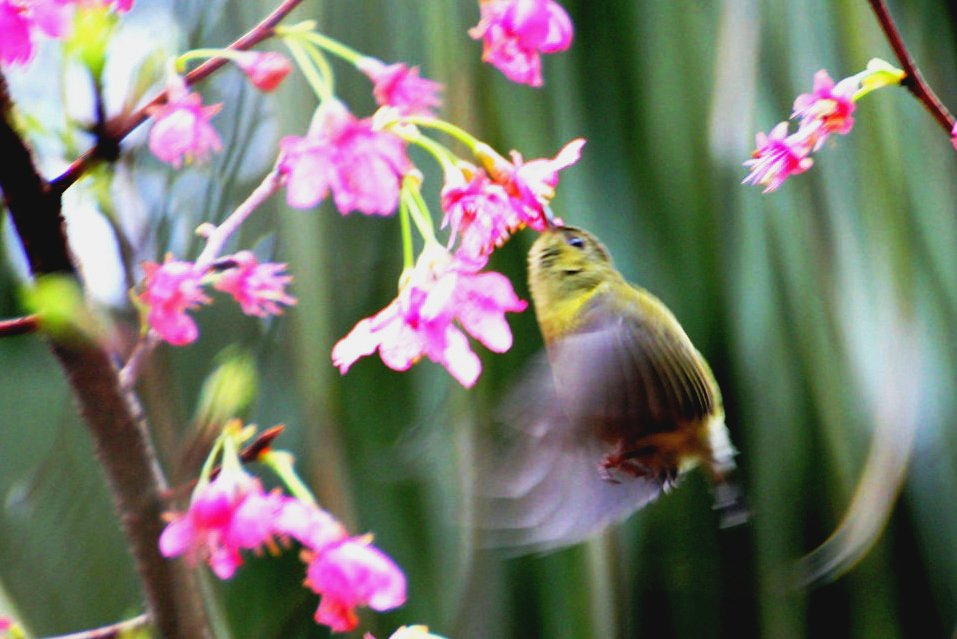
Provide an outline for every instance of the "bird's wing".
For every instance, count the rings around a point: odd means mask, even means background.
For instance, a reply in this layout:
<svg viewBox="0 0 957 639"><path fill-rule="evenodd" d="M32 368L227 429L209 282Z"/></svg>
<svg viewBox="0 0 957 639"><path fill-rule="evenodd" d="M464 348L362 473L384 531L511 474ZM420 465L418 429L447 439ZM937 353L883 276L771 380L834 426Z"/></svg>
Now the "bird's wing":
<svg viewBox="0 0 957 639"><path fill-rule="evenodd" d="M706 363L676 322L652 321L648 312L622 312L621 304L608 293L594 296L585 310L586 318L579 331L556 340L549 346L554 373L565 410L573 423L612 430L608 437L622 436L636 438L649 434L673 430L678 423L704 419L720 410L720 397ZM670 317L670 313L653 298L644 301Z"/></svg>
<svg viewBox="0 0 957 639"><path fill-rule="evenodd" d="M510 425L495 443L483 445L477 478L477 518L480 544L503 549L511 554L548 551L583 541L611 524L623 519L655 498L663 490L659 481L634 476L620 483L612 483L602 478L598 468L609 447L592 438L582 438L560 408L546 358L542 355L502 406L502 419Z"/></svg>
<svg viewBox="0 0 957 639"><path fill-rule="evenodd" d="M648 321L644 315L602 307L612 302L596 295L587 309L586 321L578 332L551 341L548 360L541 356L504 403L502 421L512 426L498 442L484 447L485 455L478 472L478 519L485 543L519 552L543 551L576 543L625 518L655 498L663 489L661 479L616 472L617 484L601 472L602 462L619 439L636 440L644 436L674 430L679 422L687 423L709 418L720 410L720 400L707 365L681 330Z"/></svg>

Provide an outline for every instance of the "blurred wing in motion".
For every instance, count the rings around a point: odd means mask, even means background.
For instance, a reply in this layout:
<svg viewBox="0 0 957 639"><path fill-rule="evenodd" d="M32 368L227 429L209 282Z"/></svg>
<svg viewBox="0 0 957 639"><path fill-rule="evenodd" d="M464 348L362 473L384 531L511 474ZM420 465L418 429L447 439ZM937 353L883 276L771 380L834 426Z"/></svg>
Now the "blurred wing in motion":
<svg viewBox="0 0 957 639"><path fill-rule="evenodd" d="M622 520L657 496L663 485L655 479L629 476L620 482L607 481L600 471L602 461L609 451L608 445L582 431L580 425L566 415L557 396L547 360L542 355L502 407L499 420L508 426L498 439L481 447L476 494L480 545L501 548L512 554L547 551L580 542L596 534L609 525Z"/></svg>
<svg viewBox="0 0 957 639"><path fill-rule="evenodd" d="M542 356L504 404L500 420L513 428L493 445L486 446L479 470L479 523L487 545L505 547L518 553L548 550L582 541L641 508L674 483L680 473L703 461L719 484L719 500L733 506L738 494L722 481L734 467L734 451L727 437L718 390L704 360L683 333L657 329L639 314L625 316L597 313L612 318L599 325L585 325L582 331L553 341L549 348L550 362Z"/></svg>

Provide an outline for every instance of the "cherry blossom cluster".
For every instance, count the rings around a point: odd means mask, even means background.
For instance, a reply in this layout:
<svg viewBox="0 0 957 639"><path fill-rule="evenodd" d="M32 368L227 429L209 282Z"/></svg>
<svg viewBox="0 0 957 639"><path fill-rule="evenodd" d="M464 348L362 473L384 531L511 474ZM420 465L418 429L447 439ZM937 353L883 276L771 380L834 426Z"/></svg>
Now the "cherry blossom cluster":
<svg viewBox="0 0 957 639"><path fill-rule="evenodd" d="M343 525L329 513L319 507L293 471L291 455L282 451L264 450L256 458L276 473L295 496L286 495L278 489L266 493L259 479L245 472L238 453L239 443L249 438L253 429L233 420L226 425L207 461L186 510L168 514L169 522L159 538L160 552L167 557L185 556L190 563L205 562L219 579L230 579L242 564L244 552L271 550L296 542L302 547L301 556L305 564L305 585L321 597L314 620L338 632L353 630L358 622L356 609L363 606L382 612L400 606L406 601L406 579L400 568L372 543L371 535L351 536ZM213 471L216 458L221 462L218 474Z"/></svg>
<svg viewBox="0 0 957 639"><path fill-rule="evenodd" d="M133 0L0 0L0 65L25 65L32 60L36 52L37 36L41 34L52 38L61 39L69 38L72 33L73 19L75 9L88 10L105 7L112 7L118 12L125 12L130 10Z"/></svg>
<svg viewBox="0 0 957 639"><path fill-rule="evenodd" d="M250 251L241 251L223 258L206 267L194 262L175 260L168 256L162 264L149 262L143 264L145 279L138 300L146 309L147 324L164 340L173 345L184 345L195 341L199 335L197 325L187 312L211 301L204 293L204 286L211 283L214 288L232 296L245 314L262 317L282 313L282 305L295 305L296 299L285 293L285 286L291 282L291 277L282 273L287 265L279 263L261 263Z"/></svg>
<svg viewBox="0 0 957 639"><path fill-rule="evenodd" d="M481 362L469 345L469 335L496 353L510 349L513 339L504 314L526 309L503 274L484 271L490 253L521 228L544 229L551 215L548 205L558 184L559 172L578 161L584 140L570 141L555 157L526 160L514 150L508 160L486 144L436 115L443 87L403 63L389 64L361 53L316 31L314 21L275 29L319 100L306 134L281 138L276 166L285 187L286 203L296 209L312 209L329 197L342 215L354 212L379 216L401 216L404 263L397 297L375 316L363 320L333 348L332 361L344 374L360 357L378 352L384 364L400 372L425 357L444 366L463 386L472 387L481 372ZM200 49L181 55L168 83L165 103L152 108L150 147L156 156L176 167L220 149L221 141L209 121L221 105L204 106L198 94L190 92L179 72L185 59L217 56L235 60L260 88L273 88L289 72L289 63L274 53L241 61L244 52ZM484 39L487 59L518 81L541 85L540 53L568 47L573 29L566 13L551 0L494 0L481 3L482 20L471 34ZM207 301L199 282L210 273L172 259L162 268L149 264L141 301L148 306L147 324L170 344L186 344L196 339L196 325L185 312ZM369 79L378 109L372 116L358 117L335 94L328 54L344 60ZM441 228L450 231L447 241L439 242L422 191L422 175L407 154L410 144L426 150L443 169ZM263 264L263 279L274 303L290 303ZM431 133L441 133L469 151L468 159L436 139ZM417 256L411 232L414 225L423 245ZM242 307L273 312L254 301ZM175 280L175 286L164 281L159 274Z"/></svg>
<svg viewBox="0 0 957 639"><path fill-rule="evenodd" d="M777 190L789 176L802 173L813 165L812 153L818 151L832 133L846 135L852 129L857 99L877 88L901 82L904 72L879 59L872 59L865 70L835 83L824 69L815 74L811 93L801 94L796 98L790 118L799 121L797 132L788 134L789 121L780 122L767 135L760 131L756 137L757 148L744 164L751 171L742 182L763 185L765 193Z"/></svg>
<svg viewBox="0 0 957 639"><path fill-rule="evenodd" d="M481 18L479 24L469 31L471 38L483 40L483 60L495 66L510 80L538 87L543 84L540 53L553 53L565 50L570 46L573 33L571 20L563 8L552 0L480 0Z"/></svg>

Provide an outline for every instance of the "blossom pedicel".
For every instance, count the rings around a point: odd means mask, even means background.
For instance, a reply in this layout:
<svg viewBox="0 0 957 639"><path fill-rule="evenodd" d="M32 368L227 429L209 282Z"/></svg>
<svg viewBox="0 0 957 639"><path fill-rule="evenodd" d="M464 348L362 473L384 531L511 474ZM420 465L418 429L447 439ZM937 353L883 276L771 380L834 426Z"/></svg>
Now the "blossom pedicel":
<svg viewBox="0 0 957 639"><path fill-rule="evenodd" d="M756 137L757 148L744 164L750 171L741 183L763 185L765 193L776 190L789 177L806 171L814 163L809 154L820 149L831 133L847 135L854 125L855 101L875 89L889 85L899 84L906 74L902 71L875 57L870 61L865 70L835 83L824 69L815 74L811 93L800 94L794 101L791 119L799 118L798 131L788 135L788 122L782 122L775 126L769 134L758 133Z"/></svg>

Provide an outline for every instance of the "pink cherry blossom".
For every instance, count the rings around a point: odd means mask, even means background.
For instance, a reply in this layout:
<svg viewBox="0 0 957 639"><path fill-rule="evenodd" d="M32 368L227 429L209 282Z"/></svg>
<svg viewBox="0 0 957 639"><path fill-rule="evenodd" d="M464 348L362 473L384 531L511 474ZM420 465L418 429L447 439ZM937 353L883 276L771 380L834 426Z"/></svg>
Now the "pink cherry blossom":
<svg viewBox="0 0 957 639"><path fill-rule="evenodd" d="M295 304L297 300L284 292L284 287L292 281L292 276L280 274L287 266L281 263L260 263L250 251L241 251L220 261L233 266L221 272L215 282L214 287L233 296L240 305L245 314L257 316L275 315L283 312L278 304L289 305Z"/></svg>
<svg viewBox="0 0 957 639"><path fill-rule="evenodd" d="M855 120L851 115L856 108L853 98L860 85L857 75L846 78L835 84L825 70L820 70L815 74L812 93L799 95L794 102L792 117L801 117L800 129L805 129L807 136L813 139L813 150L820 149L829 133L835 132L845 136L851 129Z"/></svg>
<svg viewBox="0 0 957 639"><path fill-rule="evenodd" d="M480 149L478 153L494 181L502 185L513 201L513 208L519 212L522 224L537 230L543 230L548 224L545 212L545 208L555 193L559 177L559 171L577 162L580 158L581 150L585 143L584 139L578 138L565 145L553 159L544 158L526 161L517 150L511 152L512 162L509 162L488 147Z"/></svg>
<svg viewBox="0 0 957 639"><path fill-rule="evenodd" d="M184 79L179 76L173 76L168 83L165 104L150 108L149 113L155 121L149 135L149 147L158 158L178 168L182 165L183 161L202 160L211 152L222 149L220 138L209 121L221 108L221 104L203 106L199 94L189 92Z"/></svg>
<svg viewBox="0 0 957 639"><path fill-rule="evenodd" d="M40 32L52 38L66 37L72 30L73 0L0 0L0 64L26 64L33 58L36 46L34 40L35 33Z"/></svg>
<svg viewBox="0 0 957 639"><path fill-rule="evenodd" d="M147 262L142 265L145 272L144 289L138 298L149 308L147 320L149 326L159 334L161 338L173 345L183 345L193 342L198 336L198 329L194 321L187 315L186 311L210 300L202 293L202 274L192 262L175 261L169 258L162 264Z"/></svg>
<svg viewBox="0 0 957 639"><path fill-rule="evenodd" d="M389 215L397 209L402 176L413 167L405 153L405 142L390 132L373 128L371 118L356 120L340 102L329 100L321 107L321 111L305 137L289 136L279 142L283 153L279 168L287 177L287 201L292 206L303 208L314 206L331 190L337 207L343 214L356 210L368 214Z"/></svg>
<svg viewBox="0 0 957 639"><path fill-rule="evenodd" d="M957 123L955 123L955 124L951 131L951 141L955 148L956 151L957 149Z"/></svg>
<svg viewBox="0 0 957 639"><path fill-rule="evenodd" d="M554 196L558 181L558 172L577 162L580 158L581 150L585 143L584 139L578 138L565 145L553 159L537 159L525 162L517 151L512 151L513 169L509 183L517 197L533 215L525 221L531 228L542 230L545 226L541 213L544 205Z"/></svg>
<svg viewBox="0 0 957 639"><path fill-rule="evenodd" d="M435 108L442 104L438 94L442 89L442 85L434 81L419 77L419 71L417 67L410 68L402 63L387 65L375 58L367 57L359 60L358 68L370 78L374 85L373 92L376 104L393 107L402 115L418 115L433 116Z"/></svg>
<svg viewBox="0 0 957 639"><path fill-rule="evenodd" d="M265 92L270 92L277 88L293 68L287 58L275 52L242 51L236 61L237 65L242 69L258 89Z"/></svg>
<svg viewBox="0 0 957 639"><path fill-rule="evenodd" d="M766 185L765 193L775 190L790 176L802 173L812 166L813 160L807 155L811 152L815 140L807 135L809 129L801 129L793 135L787 135L788 122L781 122L773 128L769 135L759 132L756 137L757 148L753 154L753 158L743 163L752 170L741 183Z"/></svg>
<svg viewBox="0 0 957 639"><path fill-rule="evenodd" d="M335 142L338 132L348 127L352 117L345 105L337 100L331 99L323 102L315 113L312 123L305 137L287 136L280 140L281 157L279 165L280 171L286 176L287 204L296 208L310 208L315 206L326 197L336 176L337 169L336 165L337 153Z"/></svg>
<svg viewBox="0 0 957 639"><path fill-rule="evenodd" d="M295 498L288 497L283 499L281 507L273 523L273 529L276 534L294 538L306 547L316 551L321 550L331 543L340 541L348 537L345 527L330 514L314 504L307 503Z"/></svg>
<svg viewBox="0 0 957 639"><path fill-rule="evenodd" d="M428 304L428 292L416 286L405 287L393 302L375 316L361 320L350 333L336 344L332 352L333 362L344 375L355 361L378 350L383 363L394 370L401 371L407 370L424 356L444 366L465 388L473 386L481 370L481 362L469 347L467 337L452 324L451 312L435 303Z"/></svg>
<svg viewBox="0 0 957 639"><path fill-rule="evenodd" d="M12 620L9 618L4 616L0 616L0 632L4 632L9 630L12 626Z"/></svg>
<svg viewBox="0 0 957 639"><path fill-rule="evenodd" d="M511 198L503 186L492 181L483 170L466 165L450 168L445 171L445 183L441 193L442 207L445 213L441 227L450 226L451 232L450 241L460 236L460 251L469 256L476 257L490 253L496 246L500 246L523 223L522 208Z"/></svg>
<svg viewBox="0 0 957 639"><path fill-rule="evenodd" d="M372 545L368 536L347 539L327 546L322 550L313 554L307 568L306 585L321 596L315 618L317 622L329 626L335 632L351 631L357 624L355 607L366 606L379 611L388 610L402 605L406 599L406 579L400 568L386 555Z"/></svg>
<svg viewBox="0 0 957 639"><path fill-rule="evenodd" d="M571 44L573 29L571 21L564 9L552 0L480 0L480 23L468 31L473 39L483 39L483 60L492 64L505 74L510 80L535 86L542 86L542 81L540 53L553 53L567 49Z"/></svg>
<svg viewBox="0 0 957 639"><path fill-rule="evenodd" d="M31 34L32 23L25 8L18 2L11 0L0 0L0 64L22 64L30 61L34 53L34 45Z"/></svg>
<svg viewBox="0 0 957 639"><path fill-rule="evenodd" d="M473 386L481 371L481 362L469 346L467 337L452 323L457 320L463 328L493 351L502 352L511 347L512 337L503 313L525 310L526 303L516 297L508 279L497 273L479 271L485 264L486 258L474 259L461 254L451 257L443 252L437 255L425 253L419 260L411 276L394 301L377 315L360 321L349 334L335 345L332 354L333 361L343 375L355 361L378 350L383 363L394 370L405 371L424 356L444 366L454 378L467 388Z"/></svg>
<svg viewBox="0 0 957 639"><path fill-rule="evenodd" d="M159 545L161 553L168 557L183 555L193 564L199 559L205 560L220 579L230 579L242 562L240 550L258 549L273 536L273 523L282 505L282 496L276 492L266 494L258 480L241 471L224 471L215 479L196 488L186 513L175 514L160 536Z"/></svg>
<svg viewBox="0 0 957 639"><path fill-rule="evenodd" d="M490 271L480 273L488 258L476 259L457 253L442 282L450 289L452 306L458 323L471 335L492 351L502 353L511 348L513 340L510 328L505 318L505 312L522 312L528 304L517 297L509 280L502 274Z"/></svg>

